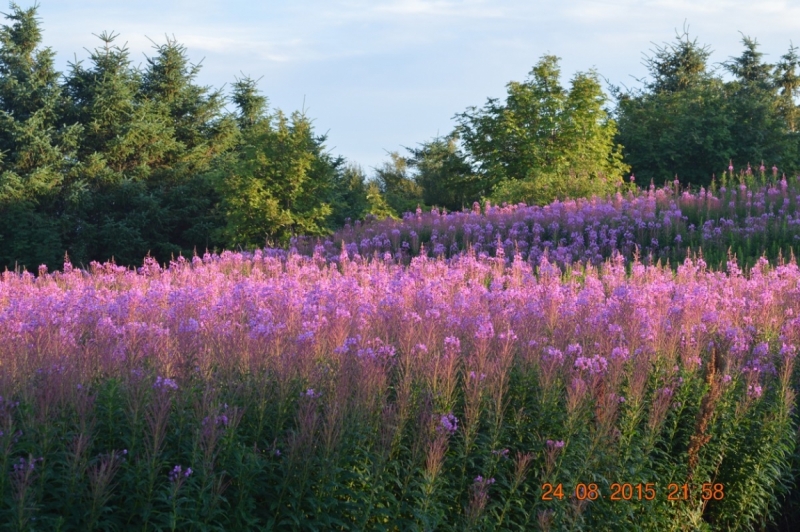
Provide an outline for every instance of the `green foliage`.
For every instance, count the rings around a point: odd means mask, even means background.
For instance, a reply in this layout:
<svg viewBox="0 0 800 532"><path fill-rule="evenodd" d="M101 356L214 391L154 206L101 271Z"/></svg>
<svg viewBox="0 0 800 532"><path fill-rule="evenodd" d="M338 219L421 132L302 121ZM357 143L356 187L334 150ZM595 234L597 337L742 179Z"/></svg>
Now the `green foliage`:
<svg viewBox="0 0 800 532"><path fill-rule="evenodd" d="M646 61L650 76L641 90L622 91L616 88L618 130L617 141L624 146L624 157L638 177L660 183L677 176L685 183L708 186L714 173L719 173L732 160L740 166L764 162L769 166L776 164L783 172L798 170L798 137L796 133L798 82L796 72L798 59L792 47L777 65L766 64L755 39L743 36L743 53L722 65L735 79L726 82L718 73L708 69L707 62L710 53L707 47L702 47L684 31L673 43L658 47Z"/></svg>
<svg viewBox="0 0 800 532"><path fill-rule="evenodd" d="M368 183L364 171L360 166L353 164L348 164L334 175L333 189L334 193L331 202L332 213L329 224L334 227L341 227L349 220L357 220L363 218L368 212L377 216L381 213L372 211L380 211L380 207L374 207L370 199L370 186L376 186L372 183Z"/></svg>
<svg viewBox="0 0 800 532"><path fill-rule="evenodd" d="M200 66L189 64L185 48L173 40L155 46L156 53L142 70L132 65L127 48L115 45L117 34L100 33L101 47L91 52L87 63L74 62L62 83L53 67L53 51L40 47L42 35L35 7L25 10L14 5L0 34L0 149L4 153L0 175L0 264L33 267L43 263L55 267L67 251L78 263L113 258L125 264L137 264L149 251L161 258L223 243L212 239L212 229L220 225L219 215L215 213L216 195L205 176L220 155L230 150L237 135L236 123L224 114L222 93L194 83Z"/></svg>
<svg viewBox="0 0 800 532"><path fill-rule="evenodd" d="M711 78L707 68L707 61L711 53L708 47L699 45L696 39L690 41L688 32L685 28L683 34L677 34L675 43L667 43L663 46L656 46L652 56L645 58L645 65L648 69L652 79L646 82L646 88L655 93L676 93L699 85Z"/></svg>
<svg viewBox="0 0 800 532"><path fill-rule="evenodd" d="M684 182L697 185L710 183L712 174L726 168L735 151L732 139L735 120L728 112L726 96L720 80L710 80L679 92L643 93L635 96L625 95L620 97L618 108L618 118L620 130L618 140L624 147L624 157L640 180L646 183L653 180L659 184L671 179L676 175Z"/></svg>
<svg viewBox="0 0 800 532"><path fill-rule="evenodd" d="M438 428L441 397L434 396L429 376L419 374L407 382L409 397L365 399L344 373L345 368L329 368L331 381L322 398L308 398L304 380L244 373L182 381L179 391L158 389L141 369L133 376L104 378L78 388L63 374L44 375L30 397L4 399L0 465L6 473L0 482L0 519L9 529L86 530L104 529L303 530L531 530L546 522L551 530L754 530L768 522L786 489L797 427L790 410L794 391L789 379L780 379L759 398L750 396L744 379L725 384L720 374L660 367L658 361L676 354L657 353L643 383L633 371L618 384L627 400L622 404L616 394L570 400L570 383L549 379L543 369L517 362L508 369L507 386L500 394L490 386L471 397L467 383L456 385L455 409L461 427L451 435ZM69 381L67 407L43 397L44 385ZM577 484L595 484L601 497L579 504L574 496ZM701 500L703 484L723 484L724 499ZM614 483L633 485L631 500L610 500ZM563 499L542 500L544 482L562 486ZM672 484L688 486L689 500L667 501ZM635 489L638 484L653 486L656 500L642 500ZM703 361L713 367L712 351L701 350ZM36 399L52 407L43 419ZM478 409L473 419L463 413L470 403ZM549 439L563 441L563 448L543 443ZM703 444L694 448L691 442L706 434Z"/></svg>
<svg viewBox="0 0 800 532"><path fill-rule="evenodd" d="M226 98L221 91L195 83L201 66L189 63L186 48L171 38L154 46L155 52L141 69L132 64L127 48L116 45L117 34L100 33L101 46L91 52L87 61L72 63L62 81L53 68L53 51L40 48L41 31L34 7L25 11L13 4L9 22L0 32L0 244L0 264L33 268L43 263L55 268L67 251L76 263L113 258L122 264L138 264L148 252L160 260L206 248L263 245L266 239L283 242L293 233L322 234L348 217L361 218L370 208L362 174L344 169L343 161L323 151L324 137L315 137L310 119L301 114L267 113L267 99L258 93L256 82L247 77L234 82L232 99L239 111L235 116L225 111Z"/></svg>
<svg viewBox="0 0 800 532"><path fill-rule="evenodd" d="M54 70L54 52L48 48L40 49L41 34L35 8L24 10L12 3L7 19L12 23L0 28L0 244L0 262L13 266L18 259L33 258L38 261L58 260L62 243L58 230L58 222L42 215L40 211L59 207L59 190L63 187L65 175L74 167L76 145L82 127L76 125L66 126L59 119L59 111L65 104L65 99L57 82L59 74Z"/></svg>
<svg viewBox="0 0 800 532"><path fill-rule="evenodd" d="M396 214L388 204L382 193L378 184L374 181L370 181L366 186L366 198L368 205L368 213L377 219L382 220L388 218L397 218Z"/></svg>
<svg viewBox="0 0 800 532"><path fill-rule="evenodd" d="M203 249L221 242L213 240L212 229L220 223L212 210L215 202L214 190L202 175L211 169L217 158L233 146L237 134L234 121L223 115L223 94L194 84L200 66L188 63L185 48L171 40L155 46L156 56L148 58L146 68L140 72L132 66L126 49L114 45L116 35L103 33L99 36L104 46L91 52L89 67L74 63L63 87L71 100L65 118L86 125L78 154L78 165L73 174L74 186L79 190L68 211L72 231L68 238L70 252L78 261L113 256L124 264L138 263L148 251L164 259L180 253L189 254L197 247Z"/></svg>
<svg viewBox="0 0 800 532"><path fill-rule="evenodd" d="M780 61L776 64L774 74L775 80L774 82L779 92L779 99L778 103L779 111L786 121L790 133L796 133L798 124L798 116L800 113L800 108L795 103L796 99L800 94L800 76L797 71L800 66L800 58L797 53L797 48L791 45L787 53L782 56Z"/></svg>
<svg viewBox="0 0 800 532"><path fill-rule="evenodd" d="M491 98L482 109L471 108L457 116L461 137L467 153L485 182L485 187L492 192L498 187L498 194L511 201L548 202L569 190L580 190L587 187L568 183L576 178L596 182L587 188L608 192L612 192L628 168L622 161L619 146L613 144L617 126L603 107L607 100L595 72L579 73L572 78L569 92L560 85L558 57L544 55L533 69L527 81L508 83L508 95L504 103ZM505 184L513 180L523 181L525 185Z"/></svg>
<svg viewBox="0 0 800 532"><path fill-rule="evenodd" d="M408 166L415 171L413 179L422 190L422 199L425 204L434 206L443 207L452 211L470 207L473 202L479 199L487 193L484 180L474 172L459 146L459 139L456 132L444 137L438 137L415 148L408 148L410 155L406 159Z"/></svg>
<svg viewBox="0 0 800 532"><path fill-rule="evenodd" d="M339 176L340 168L344 162L341 158L334 158L324 151L325 136L315 136L310 119L298 111L287 117L279 111L271 115L267 114L265 101L253 92L254 84L245 78L234 87L234 99L239 105L238 121L243 125L239 147L231 158L216 171L216 186L221 198L220 209L225 213L226 225L220 231L222 239L234 246L253 247L264 246L268 241L286 243L292 235L321 235L328 232L328 220L332 212L330 201L347 201L336 194L347 193L349 186L358 189L358 178Z"/></svg>
<svg viewBox="0 0 800 532"><path fill-rule="evenodd" d="M797 169L800 162L797 151L798 146L796 136L789 135L789 125L786 119L791 119L794 111L786 107L782 109L780 103L787 101L778 94L780 87L772 73L777 67L763 62L763 54L757 50L758 42L743 35L742 41L744 49L741 55L725 64L725 68L736 78L725 85L729 108L729 114L735 119L735 126L731 130L731 146L735 148L732 156L736 161L751 162L754 166L763 161L777 165L785 171ZM784 75L784 82L788 81Z"/></svg>
<svg viewBox="0 0 800 532"><path fill-rule="evenodd" d="M390 160L375 169L375 180L383 200L379 200L375 194L374 188L371 192L371 203L379 211L385 210L383 203L391 209L390 213L392 217L415 211L417 207L423 205L423 189L409 172L409 161L396 152L389 152Z"/></svg>
<svg viewBox="0 0 800 532"><path fill-rule="evenodd" d="M327 152L307 115L271 110L253 78L236 79L230 96L196 83L201 66L190 63L186 48L173 39L154 45L154 54L137 68L115 33L99 33L100 44L85 61L72 62L65 76L54 70L54 51L44 46L36 6L24 10L13 3L0 32L0 266L35 268L39 263L57 267L66 251L76 263L113 258L121 264L138 264L148 253L160 260L202 249L286 243L295 235L321 236L353 219L397 217L426 205L459 211L476 201L545 204L556 198L600 196L625 189L621 179L632 167L640 182L671 180L676 173L685 184L705 185L732 160L737 168L777 165L782 173L800 170L798 51L792 46L774 65L765 62L756 40L743 36L743 52L722 65L731 80L708 68L709 49L682 32L673 43L657 46L645 62L650 74L640 91L613 90L617 105L613 120L596 71L576 73L567 89L560 84L559 58L543 55L524 82L509 82L505 99L489 99L482 108L472 107L456 116L457 130L407 149L405 157L394 151L369 181L359 167ZM234 114L224 109L228 100L237 106Z"/></svg>

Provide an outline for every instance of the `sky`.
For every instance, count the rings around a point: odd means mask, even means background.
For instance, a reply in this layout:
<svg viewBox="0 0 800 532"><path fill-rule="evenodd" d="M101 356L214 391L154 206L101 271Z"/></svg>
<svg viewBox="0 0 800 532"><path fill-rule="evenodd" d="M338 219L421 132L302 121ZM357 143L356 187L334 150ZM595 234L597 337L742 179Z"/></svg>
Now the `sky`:
<svg viewBox="0 0 800 532"><path fill-rule="evenodd" d="M523 81L542 54L560 56L564 85L575 73L593 68L612 85L634 87L646 73L642 57L656 46L673 40L686 24L691 37L712 48L711 63L720 63L741 52L741 33L758 39L767 61L776 62L792 42L800 46L800 2L717 0L563 0L556 2L529 0L272 0L39 0L39 13L44 31L43 44L55 50L57 67L64 72L69 61L84 59L100 41L93 35L110 30L120 34L118 42L127 45L137 63L153 53L153 42L164 43L167 34L186 46L190 59L203 65L198 82L218 88L244 75L257 79L272 107L288 112L305 108L318 133L328 133L327 149L368 171L386 161L388 151L400 151L453 130L454 116L472 106L482 106L488 97L503 98L508 81ZM16 0L21 7L33 6L32 0Z"/></svg>

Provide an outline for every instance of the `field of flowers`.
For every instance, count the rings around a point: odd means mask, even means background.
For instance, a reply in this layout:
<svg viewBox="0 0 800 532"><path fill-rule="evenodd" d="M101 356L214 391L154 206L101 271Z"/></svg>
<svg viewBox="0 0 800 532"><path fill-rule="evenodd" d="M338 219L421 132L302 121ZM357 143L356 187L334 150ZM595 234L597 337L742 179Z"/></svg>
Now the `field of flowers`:
<svg viewBox="0 0 800 532"><path fill-rule="evenodd" d="M316 251L336 261L344 244L350 257L390 256L405 262L422 253L429 256L450 258L471 249L478 255L511 258L518 253L534 267L545 257L561 267L578 262L599 265L616 252L631 261L637 253L644 264L669 262L674 267L682 263L690 250L702 250L703 257L713 269L724 269L732 253L742 267L751 267L762 255L774 262L781 256L788 258L800 242L800 177L787 179L746 170L739 175L727 174L709 190L690 191L682 189L678 181L657 188L651 184L649 188L621 193L610 199L583 199L555 202L544 207L519 205L491 206L473 205L472 211L445 213L439 211L407 213L402 221L385 220L351 223L328 239L298 238L292 242L298 252L310 255Z"/></svg>
<svg viewBox="0 0 800 532"><path fill-rule="evenodd" d="M764 258L745 274L731 261L724 273L709 270L702 258L686 259L676 269L615 258L561 269L542 256L535 267L519 253L498 259L465 252L446 261L422 256L410 260L350 258L346 250L331 261L318 250L312 257L272 250L178 259L164 269L149 258L138 271L94 262L86 272L66 263L63 272L3 273L0 286L0 470L0 525L13 530L753 530L789 508L797 466L796 356L800 335L800 269L792 262L771 266ZM611 208L587 203L552 207L547 213ZM474 218L463 214L462 235Z"/></svg>

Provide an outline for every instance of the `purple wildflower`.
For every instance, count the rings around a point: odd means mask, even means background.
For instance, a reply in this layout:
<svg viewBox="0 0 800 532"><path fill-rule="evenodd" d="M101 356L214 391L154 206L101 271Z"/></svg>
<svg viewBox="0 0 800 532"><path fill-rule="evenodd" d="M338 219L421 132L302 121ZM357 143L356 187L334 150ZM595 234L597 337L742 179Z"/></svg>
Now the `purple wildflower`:
<svg viewBox="0 0 800 532"><path fill-rule="evenodd" d="M153 386L154 388L162 391L173 390L177 390L178 386L176 382L172 379L158 376Z"/></svg>
<svg viewBox="0 0 800 532"><path fill-rule="evenodd" d="M458 418L451 413L441 415L439 428L450 435L454 434L458 429Z"/></svg>

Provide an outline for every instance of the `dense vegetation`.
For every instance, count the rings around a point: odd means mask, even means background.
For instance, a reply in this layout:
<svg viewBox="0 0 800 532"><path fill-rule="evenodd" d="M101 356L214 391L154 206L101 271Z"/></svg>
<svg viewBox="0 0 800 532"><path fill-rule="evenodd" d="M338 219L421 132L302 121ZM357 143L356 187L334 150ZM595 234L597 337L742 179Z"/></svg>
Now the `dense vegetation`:
<svg viewBox="0 0 800 532"><path fill-rule="evenodd" d="M677 175L684 182L708 186L714 173L719 176L732 160L740 166L777 165L781 172L797 172L800 168L800 137L796 99L800 91L797 49L792 46L776 65L765 63L756 40L743 36L743 53L723 64L721 73L707 68L710 51L684 34L673 43L656 49L647 62L650 76L641 90L623 92L617 90L618 105L616 111L619 130L618 141L624 146L623 155L638 177L662 183ZM733 79L725 80L721 74Z"/></svg>
<svg viewBox="0 0 800 532"><path fill-rule="evenodd" d="M564 276L544 260L535 272L526 262L460 257L448 263L419 256L408 267L391 260L325 262L319 258L260 251L174 261L167 271L149 259L138 273L110 264L39 274L5 272L0 283L0 500L0 525L11 530L664 530L754 530L779 514L796 466L797 390L796 352L800 337L800 271L794 263L772 269L764 259L747 275L710 272L702 260L688 260L677 270L635 263L629 276L620 257L598 268L578 266ZM551 500L543 500L545 482L561 487ZM615 483L632 484L614 502Z"/></svg>
<svg viewBox="0 0 800 532"><path fill-rule="evenodd" d="M778 178L776 169L771 176L762 168L757 173L747 170L723 175L721 183L695 192L683 189L678 181L656 188L653 184L647 189L631 188L624 194L620 192L607 199L598 198L557 201L545 206L473 204L473 210L446 213L434 208L429 212L407 213L402 220L368 218L362 222L349 223L329 237L296 237L291 240L292 248L306 255L318 254L328 260L337 261L343 251L350 259L375 257L396 259L407 264L413 257L421 255L449 259L467 253L510 260L522 259L536 267L544 258L564 269L576 263L599 265L618 253L629 263L638 257L644 264L668 264L675 268L693 251L700 254L712 268L725 271L731 258L742 267L751 267L763 256L774 263L794 256L800 241L800 218L798 211L800 196L800 178Z"/></svg>
<svg viewBox="0 0 800 532"><path fill-rule="evenodd" d="M13 3L0 32L0 265L11 268L59 267L66 252L78 264L114 259L117 264L136 265L148 254L163 262L177 255L191 256L195 250L245 248L287 243L294 235L328 235L351 219L398 217L419 207L459 210L484 201L545 205L556 199L604 196L629 186L632 170L640 183L672 181L676 173L684 185L707 185L732 162L738 167L776 166L781 174L800 170L798 146L798 57L793 47L774 65L765 63L755 41L745 37L743 55L725 63L722 73L707 67L709 51L684 35L656 50L647 61L650 73L640 89L603 91L596 71L575 73L566 88L561 85L558 57L543 55L524 82L509 82L507 96L456 114L454 131L390 156L369 178L356 163L330 153L306 114L271 109L252 78L236 79L229 94L196 84L200 66L189 63L187 50L173 39L157 45L143 67L136 67L115 34L99 33L100 44L85 61L73 62L65 74L54 71L54 51L42 45L42 32L35 8L23 9Z"/></svg>
<svg viewBox="0 0 800 532"><path fill-rule="evenodd" d="M359 166L329 153L306 114L271 109L252 78L236 79L229 94L200 85L184 46L169 39L138 69L113 34L100 33L101 46L63 75L53 69L53 51L42 47L37 11L13 5L0 32L0 265L19 269L0 274L0 530L763 530L776 524L790 530L800 511L796 352L800 346L800 270L793 258L800 235L797 114L798 58L793 48L775 65L765 64L755 41L745 37L743 54L723 66L728 78L706 67L709 51L684 35L654 51L642 89L603 93L597 72L577 73L562 87L557 57L542 56L525 81L509 83L507 96L457 114L455 131L390 156L369 180Z"/></svg>
<svg viewBox="0 0 800 532"><path fill-rule="evenodd" d="M12 4L11 24L0 29L0 265L13 267L18 263L34 268L40 264L58 265L67 251L79 263L110 257L123 264L137 264L148 252L162 259L213 247L264 244L268 238L281 242L289 233L320 234L342 217L363 215L349 196L366 188L361 175L345 168L344 161L325 152L323 138L314 133L310 119L301 113L285 114L267 109L267 102L249 77L235 81L231 97L236 113L225 112L226 97L219 91L195 83L200 66L190 64L184 47L172 40L158 46L142 70L133 66L128 50L115 44L117 35L101 33L101 46L92 52L87 62L76 62L63 77L53 69L53 50L40 48L41 32L34 8L25 11Z"/></svg>

